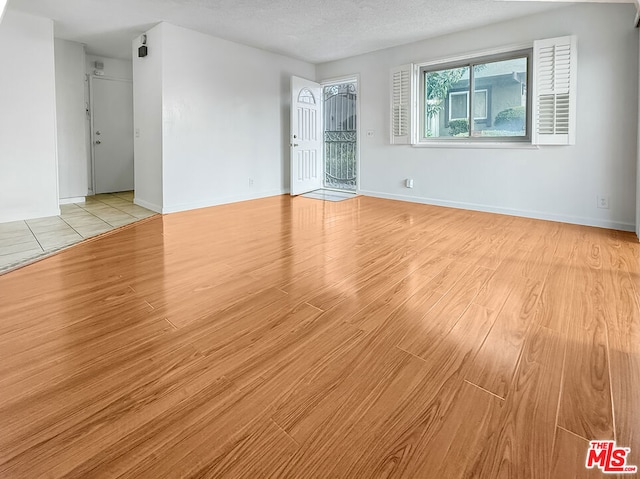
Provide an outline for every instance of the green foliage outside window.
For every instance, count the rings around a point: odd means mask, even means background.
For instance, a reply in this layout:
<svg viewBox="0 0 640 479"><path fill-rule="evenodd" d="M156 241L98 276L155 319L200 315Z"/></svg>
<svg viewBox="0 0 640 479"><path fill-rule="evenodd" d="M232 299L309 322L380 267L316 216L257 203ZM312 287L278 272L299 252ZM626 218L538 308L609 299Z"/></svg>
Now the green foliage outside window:
<svg viewBox="0 0 640 479"><path fill-rule="evenodd" d="M449 129L451 136L467 136L469 132L469 124L468 120L464 119L460 119L456 120L451 120L449 123Z"/></svg>
<svg viewBox="0 0 640 479"><path fill-rule="evenodd" d="M502 130L515 131L520 131L524 130L526 121L525 117L526 113L524 106L518 106L503 110L496 115L494 124Z"/></svg>
<svg viewBox="0 0 640 479"><path fill-rule="evenodd" d="M428 118L432 118L438 115L444 108L444 101L447 97L448 92L452 85L460 81L464 75L468 71L468 67L429 72L426 77L426 114Z"/></svg>

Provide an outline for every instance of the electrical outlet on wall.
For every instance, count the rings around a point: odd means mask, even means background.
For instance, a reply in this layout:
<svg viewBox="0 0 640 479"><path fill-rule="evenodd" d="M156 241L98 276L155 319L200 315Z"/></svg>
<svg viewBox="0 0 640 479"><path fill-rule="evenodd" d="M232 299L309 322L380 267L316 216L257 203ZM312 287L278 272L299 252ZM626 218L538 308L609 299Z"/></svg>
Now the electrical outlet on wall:
<svg viewBox="0 0 640 479"><path fill-rule="evenodd" d="M249 178L248 181L249 186L253 186L254 184L254 180L251 178Z"/></svg>
<svg viewBox="0 0 640 479"><path fill-rule="evenodd" d="M607 195L598 195L597 198L597 207L601 209L609 209L609 196Z"/></svg>

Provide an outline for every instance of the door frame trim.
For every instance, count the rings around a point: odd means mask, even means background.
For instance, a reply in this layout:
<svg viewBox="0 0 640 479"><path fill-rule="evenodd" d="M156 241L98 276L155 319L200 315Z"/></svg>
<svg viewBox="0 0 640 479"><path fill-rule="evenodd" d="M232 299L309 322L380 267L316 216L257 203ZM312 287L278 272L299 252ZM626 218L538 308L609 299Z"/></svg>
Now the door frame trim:
<svg viewBox="0 0 640 479"><path fill-rule="evenodd" d="M325 79L318 82L323 87L323 95L321 107L322 123L323 127L321 132L324 136L324 87L355 81L356 85L356 194L360 194L361 188L360 182L361 174L360 147L361 134L360 93L360 73L347 75ZM324 161L324 138L322 143L323 185L324 185L325 166Z"/></svg>
<svg viewBox="0 0 640 479"><path fill-rule="evenodd" d="M133 84L133 80L126 79L108 76L89 75L89 126L90 130L89 134L90 146L90 159L88 167L90 172L89 176L91 180L91 192L95 195L96 193L95 162L95 139L94 116L94 80L101 80L114 81Z"/></svg>

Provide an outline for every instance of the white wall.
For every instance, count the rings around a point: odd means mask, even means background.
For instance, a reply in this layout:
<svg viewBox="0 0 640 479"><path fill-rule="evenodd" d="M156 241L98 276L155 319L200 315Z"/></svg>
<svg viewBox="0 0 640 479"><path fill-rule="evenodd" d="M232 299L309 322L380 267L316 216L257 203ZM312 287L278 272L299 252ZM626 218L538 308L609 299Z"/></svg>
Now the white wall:
<svg viewBox="0 0 640 479"><path fill-rule="evenodd" d="M57 184L55 78L53 24L51 20L7 10L0 26L0 152L0 222L59 215Z"/></svg>
<svg viewBox="0 0 640 479"><path fill-rule="evenodd" d="M85 138L87 122L85 98L85 55L84 46L78 43L55 38L56 107L57 113L57 134L59 189L60 199L84 197L88 194L88 157L87 146Z"/></svg>
<svg viewBox="0 0 640 479"><path fill-rule="evenodd" d="M374 138L361 137L361 189L364 194L593 225L633 230L635 222L635 165L637 153L638 95L638 31L632 28L634 5L586 4L568 7L508 22L428 40L317 66L318 79L323 79L355 73L360 73L361 131L375 130ZM568 34L578 35L578 104L577 145L568 147L542 147L538 149L482 149L418 148L402 145L389 145L389 69L402 64L440 59L461 54ZM610 209L597 209L597 194L610 195ZM415 178L415 189L405 189L402 183L405 178Z"/></svg>
<svg viewBox="0 0 640 479"><path fill-rule="evenodd" d="M162 140L162 122L163 118L162 101L163 70L162 60L164 24L160 24L147 32L148 42L152 46L147 57L143 58L137 58L137 50L140 45L138 38L133 43L133 68L134 124L135 135L134 142L134 163L135 203L158 212L162 212L163 206L163 189L162 159L163 155Z"/></svg>
<svg viewBox="0 0 640 479"><path fill-rule="evenodd" d="M156 96L158 87L162 89L163 126L162 154L163 162L163 189L162 212L171 212L285 193L289 186L289 87L291 74L314 79L315 67L311 64L223 40L165 23L150 33L161 33L162 75L161 86L148 84L154 79L141 79L139 65L150 71L159 45L152 36L148 36L149 56L141 59L134 57L134 80L138 97L134 128L140 129L136 159L136 179L140 177L138 155L143 149L147 154L151 145L140 148L143 137L147 137L149 118L140 118L147 113L139 104ZM149 92L139 88L145 81ZM156 137L156 128L151 124L152 136ZM140 43L134 41L134 53ZM142 101L140 94L146 95L147 99Z"/></svg>

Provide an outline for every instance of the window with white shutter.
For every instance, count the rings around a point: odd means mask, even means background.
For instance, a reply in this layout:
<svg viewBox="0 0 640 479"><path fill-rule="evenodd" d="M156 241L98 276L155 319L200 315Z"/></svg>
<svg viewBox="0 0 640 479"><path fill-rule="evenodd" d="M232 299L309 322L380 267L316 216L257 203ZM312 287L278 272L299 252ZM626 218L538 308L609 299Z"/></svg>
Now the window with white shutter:
<svg viewBox="0 0 640 479"><path fill-rule="evenodd" d="M412 115L412 90L413 64L408 64L392 69L391 74L391 144L410 144L412 135L412 123L411 119Z"/></svg>
<svg viewBox="0 0 640 479"><path fill-rule="evenodd" d="M576 36L563 37L534 41L534 120L533 143L540 145L575 145L576 115L576 83L577 63Z"/></svg>
<svg viewBox="0 0 640 479"><path fill-rule="evenodd" d="M393 68L390 75L391 99L390 122L391 144L410 144L418 146L441 146L505 143L525 145L575 145L576 127L576 95L577 61L576 36L567 36L534 41L532 45L523 44L452 58L436 60L415 65L409 64Z"/></svg>

